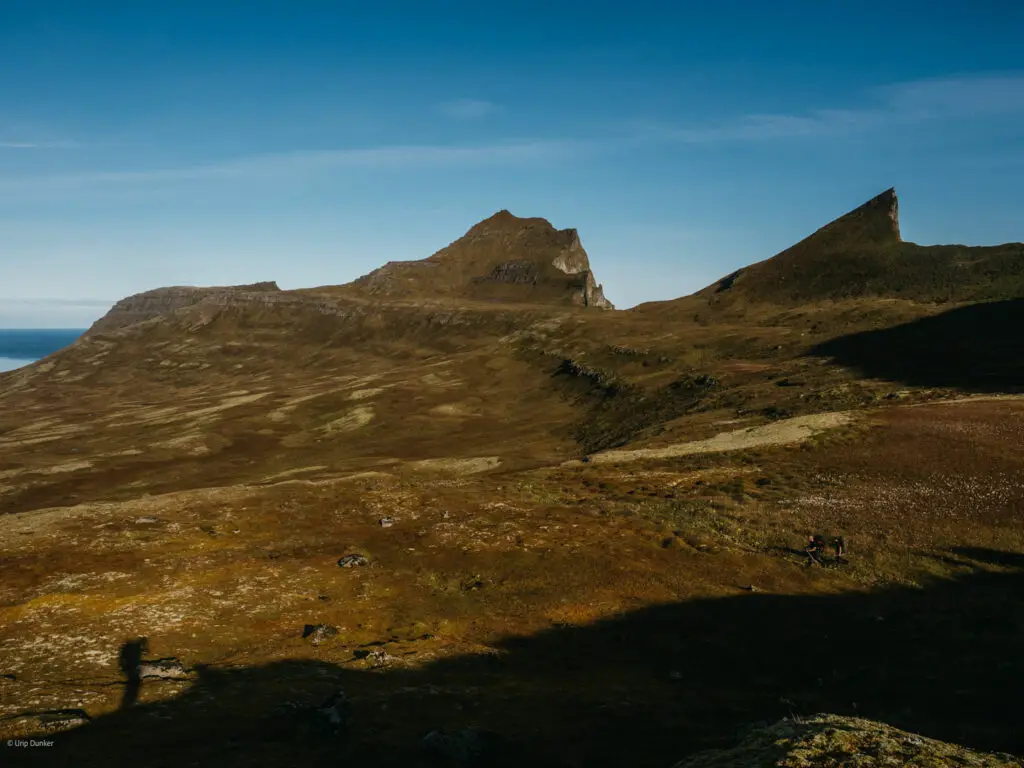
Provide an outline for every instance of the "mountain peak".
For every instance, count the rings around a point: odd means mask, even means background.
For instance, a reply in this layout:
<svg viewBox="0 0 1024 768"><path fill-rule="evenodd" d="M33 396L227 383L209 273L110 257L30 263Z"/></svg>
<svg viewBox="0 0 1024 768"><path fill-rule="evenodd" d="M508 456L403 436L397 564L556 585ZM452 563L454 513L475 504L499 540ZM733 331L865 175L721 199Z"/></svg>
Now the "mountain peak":
<svg viewBox="0 0 1024 768"><path fill-rule="evenodd" d="M697 293L718 306L737 307L753 301L792 305L816 301L871 296L901 297L914 300L943 301L1000 297L1017 294L1024 270L1020 244L968 249L962 246L919 246L902 240L899 224L898 199L894 188L889 188L773 257L740 269ZM965 259L967 249L973 255Z"/></svg>
<svg viewBox="0 0 1024 768"><path fill-rule="evenodd" d="M613 309L594 278L586 252L575 229L556 229L547 219L517 217L505 208L471 227L461 238L423 260L391 262L350 284L346 290L396 298L443 297L521 303L566 304Z"/></svg>
<svg viewBox="0 0 1024 768"><path fill-rule="evenodd" d="M467 236L476 236L497 233L508 233L520 230L538 228L553 231L557 230L544 218L526 218L516 216L506 209L502 209L491 216L479 222L468 230Z"/></svg>
<svg viewBox="0 0 1024 768"><path fill-rule="evenodd" d="M843 248L849 242L855 242L862 245L866 243L897 243L902 241L899 226L898 199L894 188L889 188L858 207L831 222L793 248L816 239L822 245L837 245Z"/></svg>

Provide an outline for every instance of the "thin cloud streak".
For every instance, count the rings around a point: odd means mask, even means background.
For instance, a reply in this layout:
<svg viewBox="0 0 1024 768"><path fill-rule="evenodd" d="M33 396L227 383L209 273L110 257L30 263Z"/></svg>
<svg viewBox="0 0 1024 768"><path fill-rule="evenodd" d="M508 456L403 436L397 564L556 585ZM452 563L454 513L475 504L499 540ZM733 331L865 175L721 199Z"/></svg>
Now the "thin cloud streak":
<svg viewBox="0 0 1024 768"><path fill-rule="evenodd" d="M163 182L184 182L226 179L246 179L310 173L341 169L360 170L410 170L497 165L564 158L585 149L587 141L534 141L482 146L403 145L352 149L309 150L249 156L201 165L165 169L85 172L76 174L12 177L0 177L0 191L18 191L102 185L157 184Z"/></svg>
<svg viewBox="0 0 1024 768"><path fill-rule="evenodd" d="M103 299L74 299L62 298L0 297L0 310L17 309L28 307L35 309L41 308L68 309L84 309L107 308L113 305L116 301Z"/></svg>
<svg viewBox="0 0 1024 768"><path fill-rule="evenodd" d="M982 75L905 82L879 87L868 92L870 105L858 108L810 110L801 114L749 114L713 124L680 126L646 125L640 129L647 137L696 144L763 141L782 139L826 137L853 134L905 124L973 117L996 118L1014 116L1024 112L1024 74Z"/></svg>
<svg viewBox="0 0 1024 768"><path fill-rule="evenodd" d="M10 141L0 140L0 149L52 149L75 148L82 146L79 143L71 141L49 142L21 141Z"/></svg>

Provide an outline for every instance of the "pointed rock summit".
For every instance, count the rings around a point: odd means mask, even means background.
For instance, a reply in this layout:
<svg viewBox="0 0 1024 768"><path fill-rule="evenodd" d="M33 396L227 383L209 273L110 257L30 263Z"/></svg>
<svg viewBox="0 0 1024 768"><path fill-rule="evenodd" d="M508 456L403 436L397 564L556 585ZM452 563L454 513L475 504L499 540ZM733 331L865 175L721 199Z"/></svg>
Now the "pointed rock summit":
<svg viewBox="0 0 1024 768"><path fill-rule="evenodd" d="M503 209L470 228L465 235L424 260L391 262L342 288L357 293L396 298L458 298L519 303L568 304L608 309L613 308L594 278L586 252L575 229L557 230L544 218L520 218Z"/></svg>
<svg viewBox="0 0 1024 768"><path fill-rule="evenodd" d="M898 199L894 188L890 188L852 211L831 222L800 243L793 247L794 249L809 243L816 246L829 247L901 242L898 211Z"/></svg>
<svg viewBox="0 0 1024 768"><path fill-rule="evenodd" d="M771 258L738 270L696 294L714 306L739 308L748 303L769 303L791 306L817 301L867 297L894 297L931 302L1009 298L1018 295L1024 282L1024 251L1019 243L988 247L946 246L921 246L903 241L900 231L898 198L892 187Z"/></svg>

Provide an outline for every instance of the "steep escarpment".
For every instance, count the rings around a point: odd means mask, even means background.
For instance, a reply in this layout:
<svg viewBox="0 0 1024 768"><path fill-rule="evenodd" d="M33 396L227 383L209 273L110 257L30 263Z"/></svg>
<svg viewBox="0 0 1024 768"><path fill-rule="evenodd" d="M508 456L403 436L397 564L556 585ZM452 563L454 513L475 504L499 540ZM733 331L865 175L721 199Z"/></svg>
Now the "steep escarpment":
<svg viewBox="0 0 1024 768"><path fill-rule="evenodd" d="M174 286L155 289L130 296L118 301L110 311L91 326L87 333L91 335L112 331L157 317L171 314L178 310L208 301L226 300L239 294L261 293L281 293L275 281L267 281L248 285L213 287Z"/></svg>
<svg viewBox="0 0 1024 768"><path fill-rule="evenodd" d="M335 287L338 292L382 298L406 299L443 297L505 302L558 304L613 309L595 278L577 231L573 229L557 230L543 218L519 218L504 210L471 227L466 235L424 260L391 262L348 285Z"/></svg>
<svg viewBox="0 0 1024 768"><path fill-rule="evenodd" d="M732 273L696 294L713 306L729 308L754 303L793 305L817 301L869 297L899 298L923 302L949 302L1005 299L1024 295L1024 244L1016 243L987 247L955 245L922 246L904 241L900 233L897 195L891 188L775 256Z"/></svg>

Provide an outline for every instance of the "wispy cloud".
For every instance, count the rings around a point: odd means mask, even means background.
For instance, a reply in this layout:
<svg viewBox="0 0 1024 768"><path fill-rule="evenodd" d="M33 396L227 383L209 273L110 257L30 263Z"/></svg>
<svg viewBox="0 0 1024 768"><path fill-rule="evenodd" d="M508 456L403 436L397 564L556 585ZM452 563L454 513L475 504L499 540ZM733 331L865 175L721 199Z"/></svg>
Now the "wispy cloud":
<svg viewBox="0 0 1024 768"><path fill-rule="evenodd" d="M475 99L457 99L440 103L437 109L447 116L458 119L478 119L501 111L501 106L491 101Z"/></svg>
<svg viewBox="0 0 1024 768"><path fill-rule="evenodd" d="M974 117L995 118L1024 114L1024 74L998 74L913 81L877 87L865 93L864 104L856 107L811 109L802 113L767 113L747 114L712 123L681 125L644 125L641 130L648 137L696 143L746 142L793 138L825 137L856 133L903 124Z"/></svg>
<svg viewBox="0 0 1024 768"><path fill-rule="evenodd" d="M32 141L22 141L0 140L0 149L41 149L64 148L73 148L81 146L77 142L69 141L50 142Z"/></svg>
<svg viewBox="0 0 1024 768"><path fill-rule="evenodd" d="M218 180L267 178L341 170L407 170L515 164L528 161L546 161L567 157L584 149L588 142L551 140L471 146L413 145L298 151L253 155L182 167L160 169L96 171L62 175L0 176L0 191L8 191L104 185L123 185Z"/></svg>

